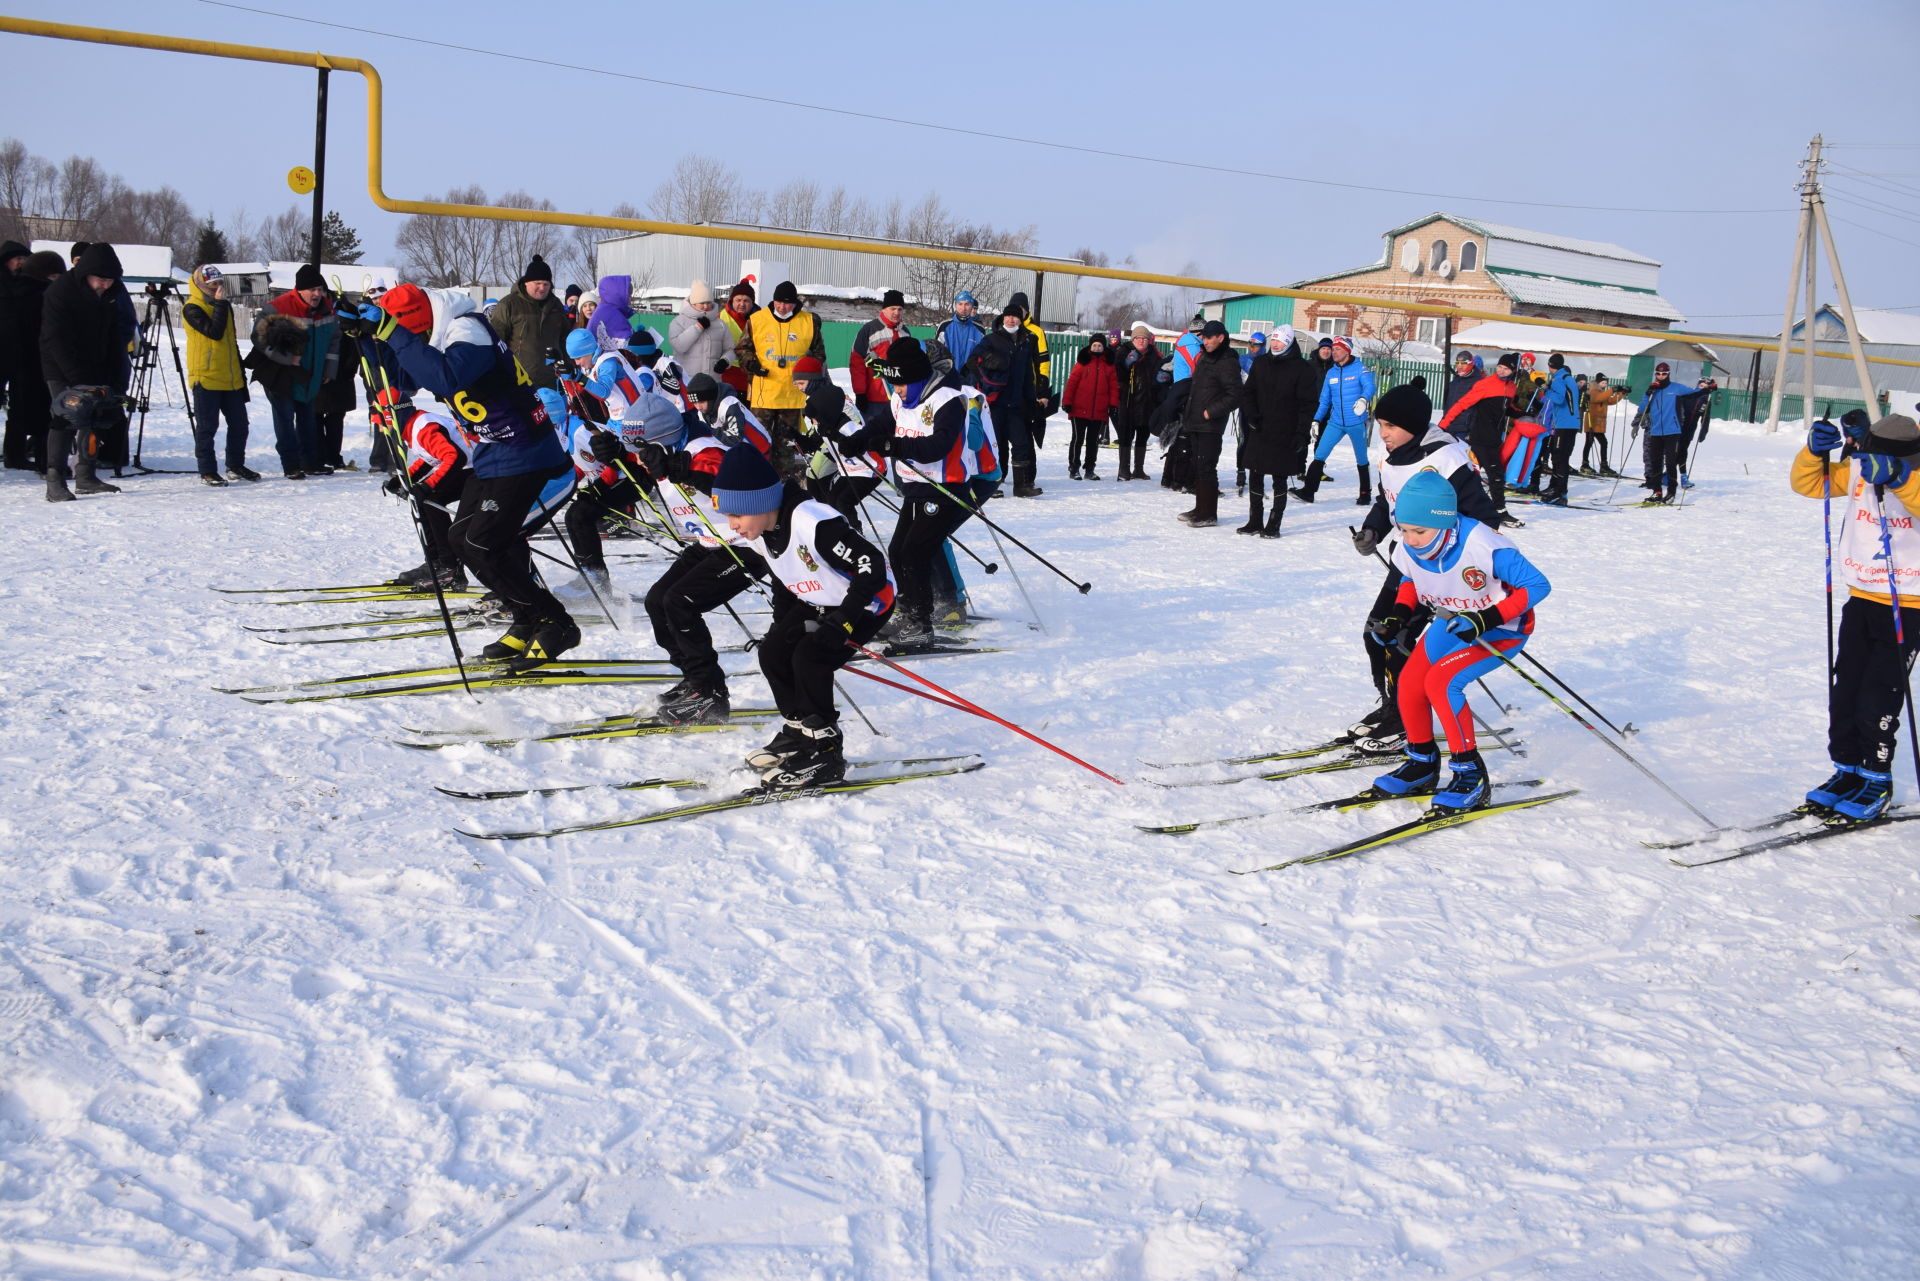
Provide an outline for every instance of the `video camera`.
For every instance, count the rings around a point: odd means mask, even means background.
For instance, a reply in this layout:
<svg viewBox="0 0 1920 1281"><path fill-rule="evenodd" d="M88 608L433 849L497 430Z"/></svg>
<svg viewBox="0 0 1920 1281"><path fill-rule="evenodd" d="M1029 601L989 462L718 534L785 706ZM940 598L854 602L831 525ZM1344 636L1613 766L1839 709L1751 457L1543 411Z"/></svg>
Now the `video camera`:
<svg viewBox="0 0 1920 1281"><path fill-rule="evenodd" d="M150 297L158 297L178 293L178 282L168 279L147 282L143 292Z"/></svg>

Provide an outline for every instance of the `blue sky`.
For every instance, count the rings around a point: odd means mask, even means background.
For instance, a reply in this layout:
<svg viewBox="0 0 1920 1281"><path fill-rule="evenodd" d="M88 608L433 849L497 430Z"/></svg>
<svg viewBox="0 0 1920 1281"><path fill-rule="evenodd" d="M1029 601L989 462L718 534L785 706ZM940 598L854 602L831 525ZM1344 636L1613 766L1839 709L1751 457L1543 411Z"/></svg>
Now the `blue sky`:
<svg viewBox="0 0 1920 1281"><path fill-rule="evenodd" d="M1194 260L1208 275L1280 283L1372 261L1383 229L1436 209L1624 245L1663 261L1662 290L1700 327L1769 329L1782 301L1793 235L1795 166L1813 132L1839 144L1829 200L1856 305L1920 309L1920 149L1857 145L1920 142L1920 4L1889 2L1828 3L1818 10L1773 2L1455 7L1426 4L802 6L744 3L676 7L580 0L557 6L482 3L256 0L281 13L878 114L1186 161L1447 196L1389 194L1217 173L982 139L519 63L185 0L13 0L16 16L363 56L386 78L387 190L416 197L475 181L494 193L522 186L568 210L603 211L622 199L640 204L680 154L704 150L766 188L800 175L880 201L936 189L967 218L1038 227L1043 251L1065 253L1084 243L1163 271ZM313 74L303 71L5 35L0 128L47 157L88 153L138 187L171 182L198 208L274 212L293 202L283 174L311 157ZM363 90L357 76L334 77L329 202L359 228L373 259L387 259L398 222L365 199ZM1601 207L1777 211L1763 214L1613 212Z"/></svg>

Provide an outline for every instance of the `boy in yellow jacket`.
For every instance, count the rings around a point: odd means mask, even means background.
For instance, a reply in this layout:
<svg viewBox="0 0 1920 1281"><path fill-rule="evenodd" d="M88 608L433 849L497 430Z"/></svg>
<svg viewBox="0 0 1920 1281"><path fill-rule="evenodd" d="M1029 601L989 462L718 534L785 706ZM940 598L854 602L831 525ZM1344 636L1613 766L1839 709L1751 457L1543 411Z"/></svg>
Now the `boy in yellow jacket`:
<svg viewBox="0 0 1920 1281"><path fill-rule="evenodd" d="M238 349L231 302L226 297L224 277L217 265L203 264L190 276L188 298L181 311L185 323L187 374L193 406L196 459L203 484L221 488L231 480L259 481L260 476L244 464L249 425L246 377ZM226 470L224 479L216 464L214 440L222 414L227 422Z"/></svg>
<svg viewBox="0 0 1920 1281"><path fill-rule="evenodd" d="M1829 751L1836 773L1806 796L1808 804L1848 821L1869 821L1885 813L1892 801L1892 766L1897 748L1900 711L1909 696L1911 670L1920 647L1920 531L1914 520L1920 509L1920 424L1896 413L1850 435L1825 420L1816 423L1793 464L1791 483L1804 496L1845 498L1844 520L1834 543L1834 569L1847 589L1829 695Z"/></svg>

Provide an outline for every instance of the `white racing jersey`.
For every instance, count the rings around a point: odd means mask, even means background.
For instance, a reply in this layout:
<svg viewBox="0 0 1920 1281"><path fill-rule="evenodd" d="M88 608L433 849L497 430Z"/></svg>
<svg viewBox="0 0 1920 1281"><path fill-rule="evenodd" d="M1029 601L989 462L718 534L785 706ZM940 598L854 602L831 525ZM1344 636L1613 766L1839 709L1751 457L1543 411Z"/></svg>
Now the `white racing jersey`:
<svg viewBox="0 0 1920 1281"><path fill-rule="evenodd" d="M823 521L846 521L842 513L824 503L809 499L798 504L792 512L790 533L786 549L777 555L768 550L763 537L744 541L767 562L774 575L801 601L827 611L845 601L850 579L821 554L817 528ZM886 585L866 607L873 614L883 613L892 603L895 587L893 576L882 556L882 564L886 569ZM840 553L844 558L848 552L843 548Z"/></svg>
<svg viewBox="0 0 1920 1281"><path fill-rule="evenodd" d="M1431 568L1413 555L1403 543L1394 547L1391 563L1414 584L1420 603L1457 613L1488 609L1508 597L1508 586L1498 578L1493 569L1493 556L1500 550L1517 550L1511 540L1475 521L1463 539L1454 533L1455 542L1439 559L1439 568Z"/></svg>
<svg viewBox="0 0 1920 1281"><path fill-rule="evenodd" d="M1857 472L1851 482L1846 517L1837 539L1836 550L1841 580L1850 588L1882 597L1889 596L1889 570L1882 539L1880 513L1875 507L1873 487L1857 479ZM1896 574L1893 585L1904 608L1920 607L1920 531L1916 531L1915 518L1890 487L1884 488L1882 501Z"/></svg>
<svg viewBox="0 0 1920 1281"><path fill-rule="evenodd" d="M1388 511L1390 516L1400 492L1413 476L1423 471L1435 471L1442 480L1449 480L1462 467L1472 467L1473 461L1467 446L1449 439L1442 447L1409 464L1389 463L1385 451L1373 461L1378 472ZM1432 440L1435 433L1430 433L1426 439Z"/></svg>

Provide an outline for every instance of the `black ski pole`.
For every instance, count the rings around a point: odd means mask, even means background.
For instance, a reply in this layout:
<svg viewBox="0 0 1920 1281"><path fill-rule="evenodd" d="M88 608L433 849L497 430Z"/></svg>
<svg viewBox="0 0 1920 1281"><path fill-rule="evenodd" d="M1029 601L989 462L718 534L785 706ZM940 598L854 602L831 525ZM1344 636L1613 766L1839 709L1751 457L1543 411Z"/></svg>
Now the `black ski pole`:
<svg viewBox="0 0 1920 1281"><path fill-rule="evenodd" d="M1623 739L1638 731L1630 721L1624 728L1617 726L1582 697L1574 689L1531 654L1523 651L1522 655L1585 709Z"/></svg>
<svg viewBox="0 0 1920 1281"><path fill-rule="evenodd" d="M1044 557L1006 529L987 517L978 507L962 498L937 481L933 480L908 463L902 462L903 466L920 480L925 482L978 518L990 529L1000 534L1058 576L1076 587L1081 594L1088 594L1092 589L1092 582L1079 582Z"/></svg>
<svg viewBox="0 0 1920 1281"><path fill-rule="evenodd" d="M984 572L990 575L999 572L1000 564L982 558L957 537L950 535L947 540L982 568ZM877 490L872 491L872 497L897 516L901 510L900 505L887 498Z"/></svg>

